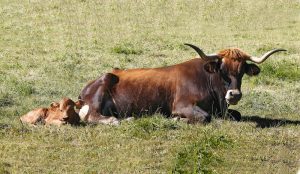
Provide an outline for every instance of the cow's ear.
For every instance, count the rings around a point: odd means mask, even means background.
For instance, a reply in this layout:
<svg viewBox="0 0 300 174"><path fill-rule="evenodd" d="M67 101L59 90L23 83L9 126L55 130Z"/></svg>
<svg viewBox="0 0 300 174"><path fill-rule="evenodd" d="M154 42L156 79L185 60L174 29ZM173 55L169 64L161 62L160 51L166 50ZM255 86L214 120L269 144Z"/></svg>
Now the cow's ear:
<svg viewBox="0 0 300 174"><path fill-rule="evenodd" d="M255 76L259 74L260 73L260 69L257 65L253 64L247 64L246 66L245 73L250 76Z"/></svg>
<svg viewBox="0 0 300 174"><path fill-rule="evenodd" d="M55 102L52 102L50 105L50 107L54 108L59 106L59 103Z"/></svg>
<svg viewBox="0 0 300 174"><path fill-rule="evenodd" d="M214 73L218 72L220 66L218 62L209 62L205 64L204 67L205 70L210 73Z"/></svg>
<svg viewBox="0 0 300 174"><path fill-rule="evenodd" d="M81 109L84 104L85 104L83 100L79 99L79 100L75 102L75 105L76 109Z"/></svg>

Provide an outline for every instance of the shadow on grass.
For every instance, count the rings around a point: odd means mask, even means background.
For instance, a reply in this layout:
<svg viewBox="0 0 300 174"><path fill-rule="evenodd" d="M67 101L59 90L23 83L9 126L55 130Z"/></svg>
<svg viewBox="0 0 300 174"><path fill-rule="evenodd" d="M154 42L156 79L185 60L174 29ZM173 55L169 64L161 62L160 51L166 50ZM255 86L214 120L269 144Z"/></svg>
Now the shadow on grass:
<svg viewBox="0 0 300 174"><path fill-rule="evenodd" d="M294 120L280 119L262 118L259 116L242 116L241 120L239 121L246 122L252 122L256 123L256 127L262 128L266 128L282 126L289 125L300 125L300 120Z"/></svg>

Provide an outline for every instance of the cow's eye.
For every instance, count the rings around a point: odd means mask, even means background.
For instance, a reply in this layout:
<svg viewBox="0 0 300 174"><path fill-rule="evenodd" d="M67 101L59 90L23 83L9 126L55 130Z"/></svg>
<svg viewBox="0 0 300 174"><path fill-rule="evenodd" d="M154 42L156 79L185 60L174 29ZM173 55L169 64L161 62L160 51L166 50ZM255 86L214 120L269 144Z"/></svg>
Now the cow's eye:
<svg viewBox="0 0 300 174"><path fill-rule="evenodd" d="M223 83L226 88L230 88L229 87L231 83L231 80L230 79L226 77L227 78L223 78Z"/></svg>
<svg viewBox="0 0 300 174"><path fill-rule="evenodd" d="M221 75L224 82L226 86L230 86L229 85L231 82L230 78L227 76L227 72L221 69Z"/></svg>

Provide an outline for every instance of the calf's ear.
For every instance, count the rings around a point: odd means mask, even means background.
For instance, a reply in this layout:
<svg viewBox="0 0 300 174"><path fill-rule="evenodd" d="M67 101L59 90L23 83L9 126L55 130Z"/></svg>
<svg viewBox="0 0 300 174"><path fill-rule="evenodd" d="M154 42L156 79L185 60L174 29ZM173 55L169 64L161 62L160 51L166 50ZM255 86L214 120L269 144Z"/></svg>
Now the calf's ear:
<svg viewBox="0 0 300 174"><path fill-rule="evenodd" d="M257 65L253 64L247 64L245 69L245 73L250 76L255 76L259 74L260 73L260 69Z"/></svg>
<svg viewBox="0 0 300 174"><path fill-rule="evenodd" d="M50 105L50 107L54 108L59 106L59 103L55 102L52 102Z"/></svg>
<svg viewBox="0 0 300 174"><path fill-rule="evenodd" d="M214 73L218 72L220 66L218 62L209 62L205 64L204 67L205 70L210 73Z"/></svg>
<svg viewBox="0 0 300 174"><path fill-rule="evenodd" d="M79 99L79 100L75 102L75 105L76 109L81 109L84 104L85 104L83 100Z"/></svg>

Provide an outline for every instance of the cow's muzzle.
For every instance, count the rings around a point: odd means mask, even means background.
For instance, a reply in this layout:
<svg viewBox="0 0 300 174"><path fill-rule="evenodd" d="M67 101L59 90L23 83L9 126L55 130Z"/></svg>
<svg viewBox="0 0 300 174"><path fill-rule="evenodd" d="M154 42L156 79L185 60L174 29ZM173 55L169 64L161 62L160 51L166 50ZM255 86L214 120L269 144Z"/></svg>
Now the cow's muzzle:
<svg viewBox="0 0 300 174"><path fill-rule="evenodd" d="M237 89L232 89L234 90L228 90L225 97L227 103L231 105L236 105L240 99L241 99L242 95L241 91Z"/></svg>

